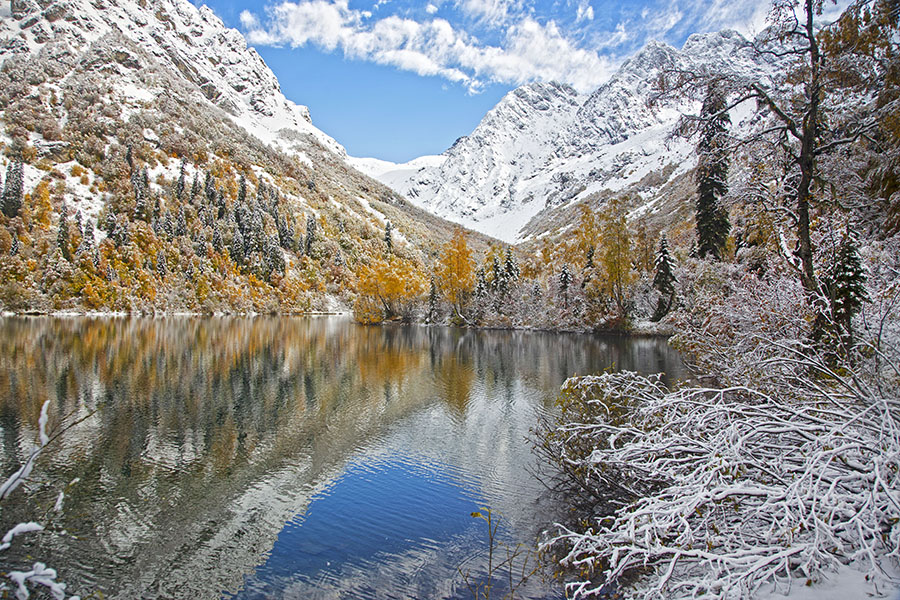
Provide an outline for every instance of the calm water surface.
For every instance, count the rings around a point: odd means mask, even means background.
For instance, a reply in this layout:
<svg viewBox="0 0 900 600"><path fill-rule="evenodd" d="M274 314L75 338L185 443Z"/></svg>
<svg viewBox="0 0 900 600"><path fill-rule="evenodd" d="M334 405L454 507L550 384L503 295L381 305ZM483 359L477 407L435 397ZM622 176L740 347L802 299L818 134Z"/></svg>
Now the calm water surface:
<svg viewBox="0 0 900 600"><path fill-rule="evenodd" d="M531 544L553 518L553 502L529 471L536 461L526 440L540 413L549 410L564 378L614 367L681 376L679 358L662 340L501 331L479 332L444 328L356 326L344 318L272 318L87 319L0 318L0 464L4 477L19 467L33 445L42 402L51 400L51 424L76 424L46 451L30 482L31 503L19 492L0 507L0 532L23 519L50 522L49 532L29 535L2 556L3 569L41 559L58 569L73 593L101 592L107 598L470 598L458 568L479 577L487 550L485 524L469 515L484 505L501 514L503 542ZM534 598L561 597L552 584L534 580L524 596ZM44 519L60 490L67 491L60 516Z"/></svg>

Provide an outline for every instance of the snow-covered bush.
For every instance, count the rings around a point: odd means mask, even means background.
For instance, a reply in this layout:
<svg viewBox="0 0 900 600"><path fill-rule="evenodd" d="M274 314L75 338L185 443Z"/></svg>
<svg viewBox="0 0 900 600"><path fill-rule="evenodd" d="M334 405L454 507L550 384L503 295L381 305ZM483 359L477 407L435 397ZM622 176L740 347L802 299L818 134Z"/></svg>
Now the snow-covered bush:
<svg viewBox="0 0 900 600"><path fill-rule="evenodd" d="M570 571L569 593L578 598L617 589L641 598L752 598L764 586L817 582L845 564L863 573L876 591L895 589L900 560L900 286L893 246L887 242L866 247L869 303L855 320L856 341L851 353L839 355L808 340L811 316L795 278L773 272L761 279L728 265L700 265L679 279L685 300L676 317L679 345L714 385L667 390L658 380L627 372L569 379L562 389L559 419L538 432L538 449L555 463L564 477L597 497L589 518L563 528L544 544Z"/></svg>

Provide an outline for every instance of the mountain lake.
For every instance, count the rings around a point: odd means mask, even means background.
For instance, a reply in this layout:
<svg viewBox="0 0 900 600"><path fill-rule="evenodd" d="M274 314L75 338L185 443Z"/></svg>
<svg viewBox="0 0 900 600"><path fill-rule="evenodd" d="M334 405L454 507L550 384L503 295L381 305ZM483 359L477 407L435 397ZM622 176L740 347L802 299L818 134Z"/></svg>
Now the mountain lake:
<svg viewBox="0 0 900 600"><path fill-rule="evenodd" d="M533 472L539 465L527 439L541 416L551 412L561 384L568 376L618 368L678 377L684 372L677 354L661 339L512 331L485 331L423 326L360 327L345 317L97 317L7 317L0 319L0 464L4 478L20 467L36 444L41 406L49 399L50 428L61 433L42 453L25 489L20 488L0 505L0 530L28 520L45 524L47 531L19 536L4 554L4 569L26 569L39 560L58 570L70 593L102 598L472 598L465 581L484 582L489 543L486 523L470 514L488 506L500 523L496 542L501 548L528 547L555 521L554 502ZM516 597L562 598L560 586L535 576ZM62 510L53 510L63 491Z"/></svg>

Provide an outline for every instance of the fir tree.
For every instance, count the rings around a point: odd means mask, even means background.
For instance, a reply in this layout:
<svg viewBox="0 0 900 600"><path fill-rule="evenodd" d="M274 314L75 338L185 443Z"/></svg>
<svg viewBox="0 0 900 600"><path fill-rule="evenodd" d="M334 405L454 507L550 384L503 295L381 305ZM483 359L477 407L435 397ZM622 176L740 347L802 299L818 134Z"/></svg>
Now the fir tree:
<svg viewBox="0 0 900 600"><path fill-rule="evenodd" d="M572 276L568 266L568 264L565 264L562 269L559 276L559 293L563 296L564 304L564 308L568 308L568 290L572 280Z"/></svg>
<svg viewBox="0 0 900 600"><path fill-rule="evenodd" d="M10 256L14 256L18 255L19 251L19 241L17 233L15 231L11 231L11 237L12 239L10 249Z"/></svg>
<svg viewBox="0 0 900 600"><path fill-rule="evenodd" d="M853 340L852 319L860 310L863 304L870 300L865 288L867 278L859 256L856 241L848 225L833 262L824 274L822 284L828 298L832 321L842 332L846 349L852 347Z"/></svg>
<svg viewBox="0 0 900 600"><path fill-rule="evenodd" d="M23 178L23 166L22 162L17 160L11 162L8 167L5 181L2 192L2 199L0 199L0 206L4 215L9 218L13 218L17 216L23 204L24 189Z"/></svg>
<svg viewBox="0 0 900 600"><path fill-rule="evenodd" d="M64 204L60 211L57 239L57 246L65 259L71 261L70 240L70 236L68 220L68 212L67 208Z"/></svg>
<svg viewBox="0 0 900 600"><path fill-rule="evenodd" d="M387 254L392 254L393 250L393 246L392 233L393 226L390 221L386 221L384 237L385 246Z"/></svg>
<svg viewBox="0 0 900 600"><path fill-rule="evenodd" d="M674 267L669 253L665 236L660 238L660 244L655 261L655 274L653 282L653 287L659 292L660 296L652 320L657 322L670 311L674 300L675 292L674 284L676 280L674 273Z"/></svg>
<svg viewBox="0 0 900 600"><path fill-rule="evenodd" d="M156 254L156 271L158 275L161 279L165 278L168 270L167 265L166 259L164 253L161 251Z"/></svg>
<svg viewBox="0 0 900 600"><path fill-rule="evenodd" d="M700 258L710 257L721 260L730 228L727 211L721 204L721 199L727 191L727 175L729 162L725 147L725 137L731 122L726 107L725 98L714 82L709 86L701 111L700 117L704 125L697 151L698 155L698 165L696 175L698 187L698 193L695 216L698 242L698 254Z"/></svg>
<svg viewBox="0 0 900 600"><path fill-rule="evenodd" d="M211 173L207 172L205 177L204 188L204 193L206 198L207 204L211 205L215 205L217 192L215 185L215 178Z"/></svg>
<svg viewBox="0 0 900 600"><path fill-rule="evenodd" d="M132 146L128 144L125 158L129 168L129 172L134 170L133 154Z"/></svg>

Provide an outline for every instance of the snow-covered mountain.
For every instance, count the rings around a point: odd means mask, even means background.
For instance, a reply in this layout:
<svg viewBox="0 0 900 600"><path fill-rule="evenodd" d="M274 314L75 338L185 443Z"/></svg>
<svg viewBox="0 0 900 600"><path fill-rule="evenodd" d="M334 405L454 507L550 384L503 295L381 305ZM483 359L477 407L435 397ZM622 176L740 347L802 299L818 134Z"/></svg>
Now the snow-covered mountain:
<svg viewBox="0 0 900 600"><path fill-rule="evenodd" d="M120 36L130 41L195 86L196 93L229 114L233 120L259 139L287 151L303 155L304 149L303 139L308 137L343 158L346 154L340 144L312 125L308 109L291 102L282 94L278 80L253 48L249 48L240 32L229 28L205 5L198 8L186 0L13 0L0 10L0 62L12 55L25 53L37 56L48 46L55 52L82 53L92 45L106 38L113 41ZM111 65L104 65L116 87L115 92L123 102L143 102L172 91L164 89L149 89L138 82L140 61L122 46Z"/></svg>
<svg viewBox="0 0 900 600"><path fill-rule="evenodd" d="M646 210L651 210L664 186L694 168L693 149L688 142L669 137L681 113L697 111L697 106L683 100L652 101L653 84L664 70L705 68L749 74L770 69L747 45L745 39L733 30L689 37L681 50L653 41L624 63L606 83L590 94L579 94L570 87L554 83L531 83L509 92L484 118L471 134L462 138L440 156L419 158L404 165L375 164L351 158L354 165L433 213L510 242L521 241L547 230L537 222L548 212L600 193L629 193L641 196ZM736 127L743 127L742 114L731 115Z"/></svg>

